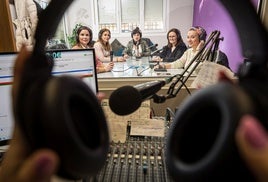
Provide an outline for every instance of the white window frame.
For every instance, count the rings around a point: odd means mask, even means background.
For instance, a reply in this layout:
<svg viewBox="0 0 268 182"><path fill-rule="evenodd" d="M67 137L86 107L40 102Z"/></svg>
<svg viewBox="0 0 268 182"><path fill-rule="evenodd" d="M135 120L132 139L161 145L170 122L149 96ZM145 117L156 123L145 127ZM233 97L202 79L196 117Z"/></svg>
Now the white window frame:
<svg viewBox="0 0 268 182"><path fill-rule="evenodd" d="M144 0L136 0L139 1L140 7L140 18L139 22L140 21L137 26L141 29L143 33L161 33L166 32L167 22L168 17L167 16L167 0L162 0L163 2L163 10L162 14L163 18L163 27L162 29L150 30L145 30L144 27L144 15L145 17L144 8ZM110 29L112 33L114 36L127 34L125 35L129 36L129 32L123 32L121 28L121 23L122 25L121 18L121 0L115 0L116 6L115 5L116 10L114 11L118 12L117 17L116 27L115 30L111 29ZM101 28L100 24L99 26L98 6L98 0L93 0L94 13L95 25L98 30L102 29ZM109 28L109 27L110 26L106 27Z"/></svg>

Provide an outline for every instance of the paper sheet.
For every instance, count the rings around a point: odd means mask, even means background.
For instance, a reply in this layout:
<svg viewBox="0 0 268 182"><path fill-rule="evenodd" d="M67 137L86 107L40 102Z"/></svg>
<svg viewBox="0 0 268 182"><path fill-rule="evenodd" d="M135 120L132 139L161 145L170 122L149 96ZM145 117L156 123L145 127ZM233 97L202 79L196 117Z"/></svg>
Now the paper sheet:
<svg viewBox="0 0 268 182"><path fill-rule="evenodd" d="M231 79L235 79L234 74L231 70L222 65L213 62L207 61L205 61L202 65L194 81L192 82L191 87L198 88L203 88L209 85L210 85L214 84L218 82L219 74L220 71L222 71Z"/></svg>
<svg viewBox="0 0 268 182"><path fill-rule="evenodd" d="M130 135L135 136L151 136L160 137L164 137L165 128L164 121L165 120L153 119L138 119L140 120L135 120L131 121L131 128Z"/></svg>

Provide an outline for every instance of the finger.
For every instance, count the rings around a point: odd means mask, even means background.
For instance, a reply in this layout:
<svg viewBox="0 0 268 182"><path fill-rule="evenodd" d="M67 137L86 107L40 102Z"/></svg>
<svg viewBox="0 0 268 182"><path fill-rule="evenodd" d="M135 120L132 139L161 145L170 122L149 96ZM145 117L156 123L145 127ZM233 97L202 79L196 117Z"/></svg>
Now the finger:
<svg viewBox="0 0 268 182"><path fill-rule="evenodd" d="M25 63L28 59L30 57L30 53L27 49L25 45L23 45L15 61L14 68L14 76L12 89L12 93L13 99L14 99L17 93L20 81L22 71L23 71Z"/></svg>
<svg viewBox="0 0 268 182"><path fill-rule="evenodd" d="M105 98L105 93L101 92L98 92L97 95L98 100L101 101Z"/></svg>
<svg viewBox="0 0 268 182"><path fill-rule="evenodd" d="M38 181L43 182L48 181L46 182L51 181L52 176L56 173L59 162L59 158L58 158L57 154L50 150L46 149L42 149L33 153L23 164L18 174L18 179L22 179L22 181L34 182Z"/></svg>
<svg viewBox="0 0 268 182"><path fill-rule="evenodd" d="M20 164L22 163L29 153L29 148L26 143L22 136L18 127L16 123L15 126L11 142L7 151L5 154L4 159L2 163L1 170L1 177L0 181L6 181L2 179L6 179L6 178L10 179L10 175L11 176L15 178L18 175L14 176L20 168Z"/></svg>
<svg viewBox="0 0 268 182"><path fill-rule="evenodd" d="M11 163L18 163L22 160L23 160L25 156L29 153L29 147L25 147L28 146L26 141L24 137L19 128L18 124L15 123L15 126L11 142L7 153L6 154L6 158L14 162Z"/></svg>
<svg viewBox="0 0 268 182"><path fill-rule="evenodd" d="M11 157L6 157L8 158L12 159L10 160L18 161L18 162L24 158L28 151L27 150L28 147L24 147L27 146L22 134L15 121L15 125L11 143L10 142L9 152L5 155L11 155ZM13 80L12 91L13 107L15 107L16 102L16 98L20 82L22 71L23 73L24 66L26 62L30 56L30 52L27 49L25 45L23 45L15 61L14 68L14 78ZM16 164L15 162L14 165Z"/></svg>
<svg viewBox="0 0 268 182"><path fill-rule="evenodd" d="M219 71L218 75L219 73L219 79L217 80L222 81L224 81L232 83L232 80L229 78L228 77L225 73L224 71Z"/></svg>
<svg viewBox="0 0 268 182"><path fill-rule="evenodd" d="M244 116L241 120L241 122L237 130L236 135L236 139L238 147L240 150L242 156L252 171L260 181L268 181L268 136L266 131L265 130L256 119L251 116Z"/></svg>

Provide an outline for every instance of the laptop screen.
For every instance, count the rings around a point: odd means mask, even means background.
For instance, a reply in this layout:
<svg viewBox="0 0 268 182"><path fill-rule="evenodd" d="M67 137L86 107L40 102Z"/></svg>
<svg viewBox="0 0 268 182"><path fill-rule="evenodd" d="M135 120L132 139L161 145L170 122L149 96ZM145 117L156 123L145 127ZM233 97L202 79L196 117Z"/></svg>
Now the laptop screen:
<svg viewBox="0 0 268 182"><path fill-rule="evenodd" d="M94 49L79 49L75 50L71 49L67 49L63 50L59 50L47 51L47 54L53 56L54 60L54 66L52 72L53 76L67 75L65 74L76 76L82 78L83 81L87 83L94 93L98 92L97 76L95 62L95 54ZM14 53L0 53L0 146L5 145L8 140L11 139L13 130L14 123L14 119L12 111L11 88L12 83L13 79L13 67L17 54L13 52Z"/></svg>
<svg viewBox="0 0 268 182"><path fill-rule="evenodd" d="M81 77L83 81L84 81L90 86L94 93L98 93L97 76L95 63L95 54L94 49L75 49L77 50L69 49L65 49L63 50L57 50L47 51L47 54L50 54L54 59L54 66L52 72L53 75L55 76L68 74L69 75Z"/></svg>

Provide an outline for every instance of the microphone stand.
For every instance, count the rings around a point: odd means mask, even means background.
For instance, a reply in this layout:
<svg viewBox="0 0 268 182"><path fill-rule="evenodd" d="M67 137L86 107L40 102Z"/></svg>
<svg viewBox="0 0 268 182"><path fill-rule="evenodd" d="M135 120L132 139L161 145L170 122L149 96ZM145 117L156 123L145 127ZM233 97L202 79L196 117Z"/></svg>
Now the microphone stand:
<svg viewBox="0 0 268 182"><path fill-rule="evenodd" d="M215 43L213 47L211 45L211 49L209 50L211 53L208 59L208 60L212 62L216 62L217 61L216 59L218 54L220 41L223 41L224 39L222 36L221 38L217 38L215 41Z"/></svg>
<svg viewBox="0 0 268 182"><path fill-rule="evenodd" d="M163 48L159 49L158 49L152 52L150 56L152 57L155 56L155 55L163 50Z"/></svg>
<svg viewBox="0 0 268 182"><path fill-rule="evenodd" d="M173 82L172 82L167 92L167 94L164 100L162 97L161 102L164 102L166 98L167 99L176 97L176 96L179 92L183 86L185 86L189 94L190 92L188 88L187 89L186 83L189 78L201 62L208 59L210 55L212 47L216 45L219 41L220 31L218 31L216 30L211 33L208 39L204 45L194 57L187 66L181 74L177 75L170 80L171 82L173 78L178 78ZM195 65L190 70L191 66L195 63ZM185 77L185 75L188 71L188 73ZM180 83L178 86L176 85L179 83ZM207 49L205 48L208 47Z"/></svg>

